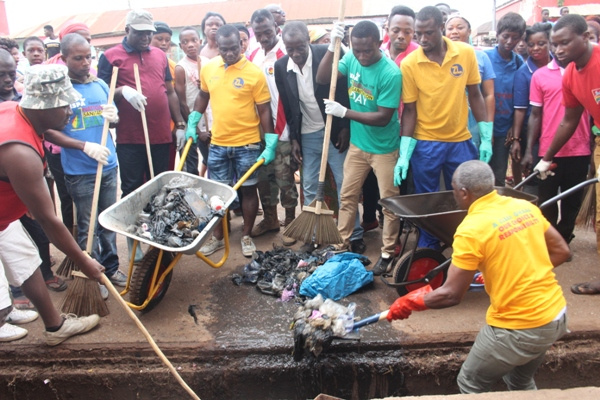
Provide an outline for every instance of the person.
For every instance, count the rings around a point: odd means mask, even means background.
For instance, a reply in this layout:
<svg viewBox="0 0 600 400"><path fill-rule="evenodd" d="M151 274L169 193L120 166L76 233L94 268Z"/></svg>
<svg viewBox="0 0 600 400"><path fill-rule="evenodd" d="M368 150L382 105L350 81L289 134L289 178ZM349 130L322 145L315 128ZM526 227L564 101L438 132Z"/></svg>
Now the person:
<svg viewBox="0 0 600 400"><path fill-rule="evenodd" d="M413 10L405 6L395 6L392 9L388 18L387 31L389 38L388 46L384 50L387 56L391 58L398 66L406 56L418 48L418 44L413 41L415 21L415 14Z"/></svg>
<svg viewBox="0 0 600 400"><path fill-rule="evenodd" d="M346 86L350 97L350 108L345 107L337 101L325 100L325 112L336 117L349 119L351 132L349 149L344 162L344 177L341 189L341 202L338 227L343 243L337 246L337 251L350 249L352 233L359 227L360 219L357 213L358 203L363 183L372 167L377 178L380 195L384 198L400 194L394 185L393 172L388 166L397 161L399 142L398 110L402 88L402 79L400 70L394 62L383 55L379 48L381 44L379 29L372 21L361 21L355 25L351 33L352 51L345 54L339 63L338 70L339 74L347 78ZM389 210L384 209L384 223L382 237L381 255L372 270L374 274L380 275L388 271L391 266L400 224L399 218ZM320 84L330 83L334 45L330 46L320 62L315 81ZM337 22L331 32L333 42L344 37L344 23Z"/></svg>
<svg viewBox="0 0 600 400"><path fill-rule="evenodd" d="M521 146L521 140L523 132L527 133L528 120L531 112L530 101L530 85L533 73L538 69L547 65L552 60L549 47L551 24L536 23L531 27L526 29L525 40L529 57L525 59L525 63L515 72L513 93L514 111L512 130L512 138L510 151L512 162L513 179L515 184L521 183L522 178L521 158L526 146ZM549 219L552 220L547 214L543 214ZM535 146L537 143L533 141L532 145ZM530 191L536 192L534 187Z"/></svg>
<svg viewBox="0 0 600 400"><path fill-rule="evenodd" d="M514 51L519 55L520 55L523 60L523 61L527 61L529 54L527 48L527 44L525 40L526 39L521 39L517 44L515 47Z"/></svg>
<svg viewBox="0 0 600 400"><path fill-rule="evenodd" d="M321 158L322 154L326 116L324 100L329 98L330 83L320 84L315 80L319 65L328 50L328 45L311 45L307 27L303 22L293 21L285 26L282 38L288 54L275 63L275 79L289 126L292 145L292 155L298 165L302 165L302 189L304 193L304 205L309 205L316 197ZM340 118L334 116L332 121L331 136L329 145L327 162L335 181L335 200L339 203L344 174L344 163L349 143L349 120ZM365 249L361 227L356 225L361 221L356 220L354 230L350 238L350 247L353 252L363 253ZM342 106L349 107L346 77L338 76L335 98ZM301 250L314 251L314 243L305 243ZM326 177L325 188L330 184Z"/></svg>
<svg viewBox="0 0 600 400"><path fill-rule="evenodd" d="M36 320L40 316L35 310L22 310L13 305L8 290L9 285L5 275L3 264L0 259L0 342L7 342L17 340L22 338L28 334L27 329L16 326L31 322Z"/></svg>
<svg viewBox="0 0 600 400"><path fill-rule="evenodd" d="M588 20L587 23L590 34L589 40L593 43L598 43L600 36L600 23L597 22L593 20Z"/></svg>
<svg viewBox="0 0 600 400"><path fill-rule="evenodd" d="M283 28L286 22L286 14L280 6L276 4L269 4L263 8L267 10L272 14L274 21L277 26L277 34L281 36Z"/></svg>
<svg viewBox="0 0 600 400"><path fill-rule="evenodd" d="M243 25L241 24L235 24L235 25L238 30L240 34L241 44L241 48L242 54L246 55L248 49L250 36L249 30Z"/></svg>
<svg viewBox="0 0 600 400"><path fill-rule="evenodd" d="M559 12L561 17L566 16L564 15L569 15L570 12L568 7L564 6L565 7L561 7Z"/></svg>
<svg viewBox="0 0 600 400"><path fill-rule="evenodd" d="M119 66L117 88L115 92L115 103L119 109L120 121L116 128L117 146L117 154L119 165L122 196L126 196L143 184L150 175L143 128L141 122L140 112L146 113L148 132L154 176L167 170L172 139L170 120L176 121L176 140L181 141L185 136L185 123L180 113L179 102L171 82L172 78L165 53L161 50L150 45L151 36L155 29L152 14L145 10L131 10L126 17L125 36L122 43L105 51L99 59L98 70L98 77L108 84L111 78L113 66ZM136 82L134 72L134 64L138 65L141 84L141 93L136 90ZM138 245L134 256L136 262L140 262L143 255ZM128 239L129 253L132 253L133 241Z"/></svg>
<svg viewBox="0 0 600 400"><path fill-rule="evenodd" d="M9 52L12 56L15 62L15 65L18 66L21 56L19 45L15 40L8 38L0 38L0 48L2 48ZM23 77L17 69L16 71L16 80L14 84L14 88L19 94L23 94Z"/></svg>
<svg viewBox="0 0 600 400"><path fill-rule="evenodd" d="M298 202L298 193L295 183L294 174L297 167L291 158L292 146L290 142L290 132L276 85L274 70L276 61L286 55L284 43L276 33L277 26L273 18L273 14L266 9L258 9L251 15L251 25L257 40L261 46L249 55L248 59L260 68L265 75L270 93L271 114L273 118L274 131L278 136L275 159L268 166L264 166L258 170L258 191L264 214L263 219L251 230L251 237L257 237L269 232L278 232L280 228L280 222L278 218L277 207L280 197L282 206L285 210L285 219L282 225L287 226L295 219L295 212ZM282 235L282 242L284 246L291 246L297 241L293 238Z"/></svg>
<svg viewBox="0 0 600 400"><path fill-rule="evenodd" d="M331 43L331 38L329 33L326 29L320 28L309 30L310 44L327 44Z"/></svg>
<svg viewBox="0 0 600 400"><path fill-rule="evenodd" d="M477 151L467 127L469 104L478 124L481 140L480 149L480 159L487 161L491 156L491 137L492 123L487 121L485 104L479 88L481 81L476 56L473 48L465 43L452 41L442 35L443 21L441 12L435 7L428 6L420 10L416 17L415 30L421 47L407 56L402 63L402 98L404 105L401 127L400 156L394 170L394 183L399 186L406 179L409 165L412 171L415 193L436 192L440 190L440 176L443 172L446 187L449 188L453 172L462 162L477 158ZM440 248L439 240L422 230L419 241L419 247ZM450 102L438 102L440 98L455 99Z"/></svg>
<svg viewBox="0 0 600 400"><path fill-rule="evenodd" d="M53 27L50 25L45 25L43 28L45 38L43 42L46 53L47 58L51 58L60 53L60 42L59 38L55 35Z"/></svg>
<svg viewBox="0 0 600 400"><path fill-rule="evenodd" d="M475 159L461 164L454 173L452 183L454 197L460 209L469 211L454 235L452 260L445 283L435 290L426 285L396 300L392 305L387 316L387 320L406 319L414 311L452 307L460 303L468 289L477 270L481 271L490 300L485 326L481 329L458 375L457 381L461 393L478 393L490 391L495 383L502 378L510 390L536 390L534 374L543 361L546 351L567 332L566 300L552 270L567 260L569 253L568 246L560 235L543 216L535 205L524 200L499 195L494 188L494 176L490 166Z"/></svg>
<svg viewBox="0 0 600 400"><path fill-rule="evenodd" d="M557 128L553 140L534 170L540 171L540 176L544 179L553 172L549 170L553 158L574 134L583 114L584 110L588 111L593 119L595 127L600 129L600 107L598 107L598 88L600 88L600 76L597 72L600 67L600 47L590 43L587 23L583 17L574 14L564 16L557 21L552 30L551 39L551 44L554 48L554 54L557 61L560 65L567 65L562 80L562 103L565 107L565 113ZM600 280L573 285L570 290L576 294L600 294ZM599 149L600 141L596 136L596 148L594 154L596 165L600 165ZM597 209L596 220L600 224L600 213ZM600 250L600 237L597 233L599 252Z"/></svg>
<svg viewBox="0 0 600 400"><path fill-rule="evenodd" d="M451 8L448 4L444 3L439 3L434 6L441 12L442 16L442 20L443 28L442 28L443 30L445 26L448 19L451 14Z"/></svg>
<svg viewBox="0 0 600 400"><path fill-rule="evenodd" d="M189 116L186 137L206 142L210 141L208 164L212 180L230 185L233 176L241 177L252 167L254 163L262 158L267 165L274 160L277 137L274 131L270 105L270 95L265 76L257 66L247 60L241 53L241 43L239 32L235 26L227 24L217 29L216 38L221 56L203 65L200 75L201 87L193 109ZM251 257L256 248L250 236L258 208L257 179L255 171L241 186L242 197L241 204L244 217L241 243L243 256ZM222 224L217 224L212 235L199 251L208 256L225 247ZM211 132L197 133L197 125L206 109L210 100L215 118ZM264 133L266 147L261 154L261 128ZM234 111L237 118L229 118Z"/></svg>
<svg viewBox="0 0 600 400"><path fill-rule="evenodd" d="M485 51L492 63L496 76L494 81L495 105L495 110L493 128L493 153L490 163L496 177L495 185L504 187L506 183L506 174L508 165L509 147L513 140L514 134L511 129L513 124L514 104L513 100L514 80L516 72L523 64L521 56L513 52L517 44L521 41L526 28L525 20L517 13L509 12L498 20L497 33L498 44L493 48Z"/></svg>
<svg viewBox="0 0 600 400"><path fill-rule="evenodd" d="M27 38L23 41L23 54L30 67L31 66L38 65L43 63L46 57L45 54L44 42L40 38L36 36L32 36Z"/></svg>
<svg viewBox="0 0 600 400"><path fill-rule="evenodd" d="M64 66L52 65L48 66L34 66L27 71L25 78L25 93L20 103L8 101L0 104L0 120L4 129L0 134L0 201L3 205L0 209L0 256L7 279L14 286L20 286L25 294L37 308L45 327L44 338L49 346L58 345L71 336L89 331L98 324L100 317L96 314L87 317L61 316L53 305L39 269L40 260L37 249L23 229L18 219L28 211L32 214L55 246L73 260L82 272L91 278L100 281L104 269L97 261L83 253L69 232L55 214L49 192L44 179L44 169L42 137L48 129L63 130L72 113L69 105L80 100L80 95L73 89Z"/></svg>
<svg viewBox="0 0 600 400"><path fill-rule="evenodd" d="M60 31L59 36L60 41L68 34L72 33L76 33L83 37L91 44L91 35L90 28L86 24L78 22L73 22L66 26ZM60 51L54 56L49 58L43 63L48 64L57 64L66 65L62 59L62 55ZM92 75L97 76L97 70L91 66L90 72Z"/></svg>
<svg viewBox="0 0 600 400"><path fill-rule="evenodd" d="M544 23L549 23L553 25L555 23L550 20L550 13L548 9L542 9L541 14L541 22Z"/></svg>

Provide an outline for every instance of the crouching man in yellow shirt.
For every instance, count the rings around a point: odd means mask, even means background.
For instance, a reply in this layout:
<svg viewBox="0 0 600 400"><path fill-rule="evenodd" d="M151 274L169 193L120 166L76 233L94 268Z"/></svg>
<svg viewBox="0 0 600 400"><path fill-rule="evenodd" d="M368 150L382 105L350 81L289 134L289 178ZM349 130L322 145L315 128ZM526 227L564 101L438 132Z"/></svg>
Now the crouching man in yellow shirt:
<svg viewBox="0 0 600 400"><path fill-rule="evenodd" d="M551 345L566 333L566 301L552 269L565 262L569 256L569 249L565 241L543 216L536 206L526 201L499 195L494 188L494 176L492 170L486 163L474 160L461 164L454 173L452 183L455 199L461 209L467 209L468 213L454 235L452 263L445 284L434 291L428 285L396 300L388 312L388 320L408 318L412 311L450 307L460 303L477 270L481 271L491 303L486 316L487 325L481 329L457 379L461 393L476 393L489 391L492 385L502 378L510 390L536 390L534 375Z"/></svg>

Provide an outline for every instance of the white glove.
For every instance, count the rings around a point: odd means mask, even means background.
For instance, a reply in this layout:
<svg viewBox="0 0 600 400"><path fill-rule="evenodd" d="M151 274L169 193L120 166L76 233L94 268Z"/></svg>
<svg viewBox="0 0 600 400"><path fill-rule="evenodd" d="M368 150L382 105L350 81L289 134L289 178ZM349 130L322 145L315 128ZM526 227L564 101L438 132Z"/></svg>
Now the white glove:
<svg viewBox="0 0 600 400"><path fill-rule="evenodd" d="M340 104L336 102L331 100L326 99L324 100L325 106L325 112L326 114L330 114L336 117L343 118L344 118L348 109Z"/></svg>
<svg viewBox="0 0 600 400"><path fill-rule="evenodd" d="M104 104L106 105L102 105L102 117L111 123L117 123L119 120L118 114L118 110L116 106L112 104Z"/></svg>
<svg viewBox="0 0 600 400"><path fill-rule="evenodd" d="M339 38L341 42L344 39L345 35L345 26L344 22L340 21L336 21L333 26L331 30L330 35L331 41L328 47L328 51L333 52L334 52L335 46L335 38Z"/></svg>
<svg viewBox="0 0 600 400"><path fill-rule="evenodd" d="M539 161L539 163L534 167L534 171L539 171L539 173L540 179L545 180L548 176L552 176L556 174L550 170L550 165L551 167L552 163L551 161L544 161L543 159Z"/></svg>
<svg viewBox="0 0 600 400"><path fill-rule="evenodd" d="M145 108L146 103L147 105L146 97L140 93L136 90L128 86L122 86L122 95L137 111L142 112Z"/></svg>
<svg viewBox="0 0 600 400"><path fill-rule="evenodd" d="M176 141L177 151L179 151L183 149L186 143L186 137L185 139L186 134L186 130L184 129L177 129L175 134L176 136Z"/></svg>
<svg viewBox="0 0 600 400"><path fill-rule="evenodd" d="M85 142L83 150L85 154L92 158L102 165L108 165L108 158L110 154L110 150L106 147L94 142Z"/></svg>

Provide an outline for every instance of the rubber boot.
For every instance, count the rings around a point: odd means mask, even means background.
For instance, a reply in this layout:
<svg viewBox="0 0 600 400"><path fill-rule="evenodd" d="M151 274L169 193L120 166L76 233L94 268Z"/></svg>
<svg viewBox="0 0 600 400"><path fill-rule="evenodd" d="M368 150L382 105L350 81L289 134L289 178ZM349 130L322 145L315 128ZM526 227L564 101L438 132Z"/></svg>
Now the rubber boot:
<svg viewBox="0 0 600 400"><path fill-rule="evenodd" d="M287 227L295 218L295 207L292 208L287 208L285 209L286 213L286 216L282 226ZM282 235L282 244L285 246L291 246L296 243L296 239L293 238L288 236Z"/></svg>
<svg viewBox="0 0 600 400"><path fill-rule="evenodd" d="M252 237L257 237L269 232L280 232L280 227L279 222L277 214L277 206L269 206L263 205L264 215L263 220L257 225L253 229L250 235Z"/></svg>

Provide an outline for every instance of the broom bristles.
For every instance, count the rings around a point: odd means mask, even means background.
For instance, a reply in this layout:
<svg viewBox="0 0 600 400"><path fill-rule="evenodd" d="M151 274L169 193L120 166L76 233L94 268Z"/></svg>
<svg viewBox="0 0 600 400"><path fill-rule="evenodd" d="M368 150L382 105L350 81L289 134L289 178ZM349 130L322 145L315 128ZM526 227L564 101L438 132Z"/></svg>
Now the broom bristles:
<svg viewBox="0 0 600 400"><path fill-rule="evenodd" d="M595 185L591 185L586 188L584 197L579 211L576 220L575 224L576 226L585 230L594 231L595 229L596 207L596 189Z"/></svg>
<svg viewBox="0 0 600 400"><path fill-rule="evenodd" d="M283 234L294 239L299 240L305 243L309 243L314 242L320 244L337 244L343 242L335 222L332 214L317 214L313 211L304 209L286 228ZM321 208L325 211L329 209L323 202ZM317 201L315 199L308 207L314 207Z"/></svg>
<svg viewBox="0 0 600 400"><path fill-rule="evenodd" d="M61 306L61 311L67 314L72 313L78 316L87 316L96 314L102 317L109 315L109 309L102 297L98 283L86 277L82 273L74 272L72 281L67 290L65 297Z"/></svg>
<svg viewBox="0 0 600 400"><path fill-rule="evenodd" d="M77 265L67 256L65 256L65 257L57 269L56 272L57 275L67 278L71 278L71 272L73 271L77 271L79 270Z"/></svg>

